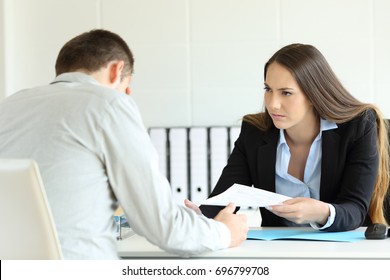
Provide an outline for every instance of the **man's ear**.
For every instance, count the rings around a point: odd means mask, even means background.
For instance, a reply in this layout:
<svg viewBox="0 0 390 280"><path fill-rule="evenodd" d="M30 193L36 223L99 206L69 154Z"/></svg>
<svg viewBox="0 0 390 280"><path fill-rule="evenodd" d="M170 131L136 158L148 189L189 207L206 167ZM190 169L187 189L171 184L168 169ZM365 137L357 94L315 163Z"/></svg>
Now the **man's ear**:
<svg viewBox="0 0 390 280"><path fill-rule="evenodd" d="M125 90L125 94L129 96L130 96L132 91L130 87L127 87Z"/></svg>
<svg viewBox="0 0 390 280"><path fill-rule="evenodd" d="M124 67L124 61L120 60L121 61L114 61L110 63L109 68L109 79L110 83L114 86L116 86L120 83L121 79L121 75Z"/></svg>

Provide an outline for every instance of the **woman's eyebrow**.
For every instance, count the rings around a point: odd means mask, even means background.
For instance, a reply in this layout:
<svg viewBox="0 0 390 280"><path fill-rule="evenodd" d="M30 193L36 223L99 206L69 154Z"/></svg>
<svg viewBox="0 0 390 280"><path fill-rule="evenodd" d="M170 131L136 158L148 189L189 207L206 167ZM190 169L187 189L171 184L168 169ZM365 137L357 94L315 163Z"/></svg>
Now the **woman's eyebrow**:
<svg viewBox="0 0 390 280"><path fill-rule="evenodd" d="M291 90L295 90L293 88L285 87L277 89L278 91ZM264 83L265 86L271 89L273 89L266 83Z"/></svg>

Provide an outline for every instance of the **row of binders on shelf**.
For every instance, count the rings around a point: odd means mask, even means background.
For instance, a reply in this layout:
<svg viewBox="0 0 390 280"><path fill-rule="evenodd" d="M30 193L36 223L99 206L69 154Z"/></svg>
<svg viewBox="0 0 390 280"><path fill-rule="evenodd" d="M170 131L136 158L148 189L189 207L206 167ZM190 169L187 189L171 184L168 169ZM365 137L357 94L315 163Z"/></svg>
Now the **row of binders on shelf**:
<svg viewBox="0 0 390 280"><path fill-rule="evenodd" d="M181 205L186 197L196 203L200 203L206 199L214 187L217 182L233 148L240 131L240 127L176 127L168 128L154 127L149 129L149 133L151 140L159 155L160 170L168 179L171 185L174 199Z"/></svg>

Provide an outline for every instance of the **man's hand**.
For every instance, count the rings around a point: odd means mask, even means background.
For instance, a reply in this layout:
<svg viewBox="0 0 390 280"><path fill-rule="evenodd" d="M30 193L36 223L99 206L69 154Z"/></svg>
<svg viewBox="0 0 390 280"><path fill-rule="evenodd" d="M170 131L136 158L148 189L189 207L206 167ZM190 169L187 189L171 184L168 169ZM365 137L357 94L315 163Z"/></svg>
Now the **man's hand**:
<svg viewBox="0 0 390 280"><path fill-rule="evenodd" d="M233 203L231 203L224 208L224 209L220 211L214 219L225 224L229 229L231 233L231 242L230 247L239 246L246 238L249 228L246 216L241 214L233 214L235 210L235 207Z"/></svg>
<svg viewBox="0 0 390 280"><path fill-rule="evenodd" d="M185 199L184 202L185 206L191 209L197 213L198 215L202 215L202 213L199 207L194 203L187 199Z"/></svg>

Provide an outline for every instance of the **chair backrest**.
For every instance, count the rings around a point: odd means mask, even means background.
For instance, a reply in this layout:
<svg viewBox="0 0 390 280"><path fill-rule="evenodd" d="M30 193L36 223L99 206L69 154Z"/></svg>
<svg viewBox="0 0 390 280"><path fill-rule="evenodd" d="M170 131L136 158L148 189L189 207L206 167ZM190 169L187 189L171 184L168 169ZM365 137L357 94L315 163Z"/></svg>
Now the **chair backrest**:
<svg viewBox="0 0 390 280"><path fill-rule="evenodd" d="M0 223L1 227L0 234L0 259L62 259L61 249L52 217L50 209L37 164L33 160L25 159L0 159Z"/></svg>

